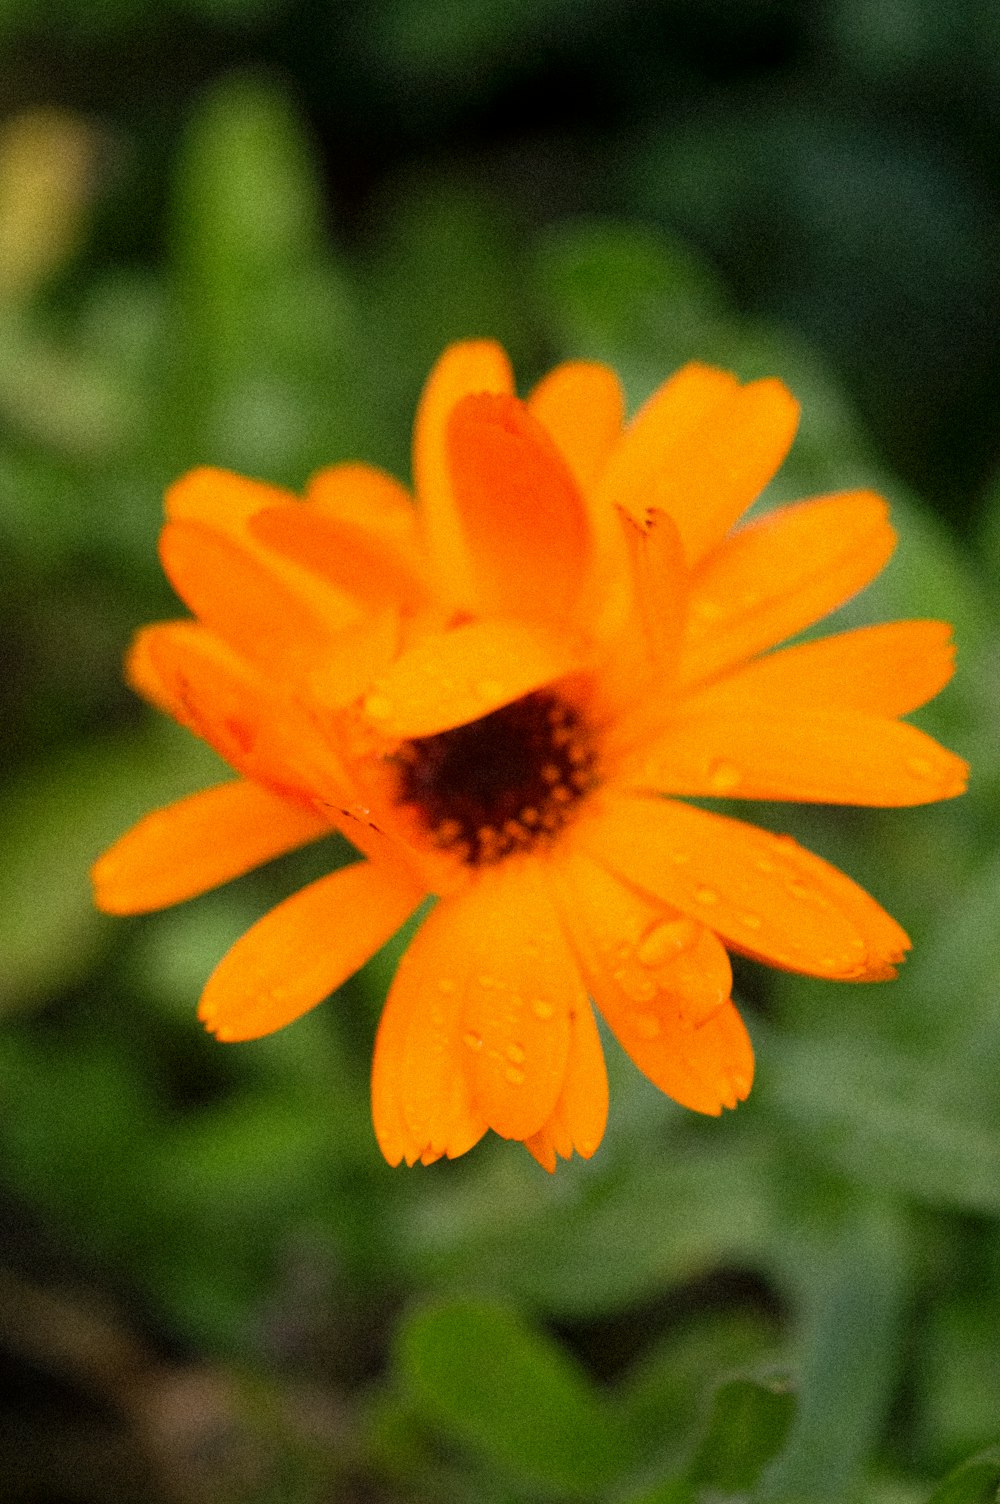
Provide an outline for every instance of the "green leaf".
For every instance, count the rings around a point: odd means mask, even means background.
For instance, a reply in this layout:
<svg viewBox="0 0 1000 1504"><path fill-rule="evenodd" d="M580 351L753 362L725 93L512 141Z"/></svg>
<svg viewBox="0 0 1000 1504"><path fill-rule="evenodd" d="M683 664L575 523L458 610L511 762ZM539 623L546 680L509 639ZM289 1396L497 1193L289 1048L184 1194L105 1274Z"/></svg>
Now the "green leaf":
<svg viewBox="0 0 1000 1504"><path fill-rule="evenodd" d="M193 119L179 167L178 196L180 250L187 274L197 285L203 297L202 316L219 319L219 333L234 304L246 304L253 296L256 286L295 262L301 265L318 246L320 213L319 189L311 155L295 113L279 91L251 77L231 77L209 94Z"/></svg>
<svg viewBox="0 0 1000 1504"><path fill-rule="evenodd" d="M695 1494L691 1483L685 1478L668 1480L636 1495L629 1495L625 1504L695 1504Z"/></svg>
<svg viewBox="0 0 1000 1504"><path fill-rule="evenodd" d="M796 1411L796 1399L784 1379L761 1380L737 1378L723 1385L717 1392L708 1426L688 1470L689 1478L695 1486L729 1492L747 1491L756 1485L765 1467L782 1449Z"/></svg>
<svg viewBox="0 0 1000 1504"><path fill-rule="evenodd" d="M829 1203L796 1232L790 1218L785 1253L786 1275L801 1325L797 1412L786 1445L760 1485L763 1498L794 1502L842 1501L853 1496L870 1453L885 1424L900 1359L901 1324L911 1276L905 1226L882 1203L857 1200L844 1204L832 1218Z"/></svg>
<svg viewBox="0 0 1000 1504"><path fill-rule="evenodd" d="M618 369L632 402L642 399L679 364L696 357L706 358L706 347L726 317L725 298L709 272L684 245L643 227L606 221L584 221L554 230L542 244L537 273L543 305L560 344L568 354L608 361Z"/></svg>
<svg viewBox="0 0 1000 1504"><path fill-rule="evenodd" d="M679 1141L665 1154L620 1153L568 1168L557 1188L540 1178L534 1166L500 1155L460 1187L447 1186L447 1199L428 1184L403 1230L407 1261L440 1287L460 1280L570 1320L620 1310L656 1296L668 1283L696 1277L721 1261L748 1262L775 1240L773 1180L768 1156L734 1149L724 1155ZM679 1129L684 1125L679 1110L655 1102ZM653 1103L652 1089L635 1080L634 1088ZM616 1100L620 1103L630 1089L626 1084Z"/></svg>
<svg viewBox="0 0 1000 1504"><path fill-rule="evenodd" d="M816 1154L855 1181L880 1190L893 1189L926 1203L993 1215L1000 1213L1000 1130L969 1106L968 1072L929 1055L907 1054L864 1038L773 1038L768 1044L769 1090L800 1136L807 1136Z"/></svg>
<svg viewBox="0 0 1000 1504"><path fill-rule="evenodd" d="M246 75L229 79L208 94L193 119L178 168L174 212L181 349L173 363L177 379L167 393L174 406L164 415L167 430L180 438L175 464L214 463L299 486L314 469L342 458L370 457L379 424L371 418L369 354L350 278L332 256L321 232L322 200L318 163L302 122L281 91Z"/></svg>
<svg viewBox="0 0 1000 1504"><path fill-rule="evenodd" d="M163 729L145 739L77 746L32 770L7 788L0 833L0 1010L43 1001L83 977L109 924L94 908L88 869L104 848L141 814L180 795L201 781L209 782L217 762L195 739Z"/></svg>
<svg viewBox="0 0 1000 1504"><path fill-rule="evenodd" d="M414 403L431 366L450 341L490 336L503 344L520 371L536 340L515 225L501 203L487 192L442 175L394 185L380 213L379 240L366 277L369 339L380 354L379 401L391 401L395 435L401 441L400 464L406 464Z"/></svg>
<svg viewBox="0 0 1000 1504"><path fill-rule="evenodd" d="M927 1504L994 1504L1000 1497L1000 1446L988 1450L962 1464L949 1475L931 1497Z"/></svg>
<svg viewBox="0 0 1000 1504"><path fill-rule="evenodd" d="M485 1460L537 1485L576 1495L591 1492L611 1480L623 1464L622 1445L605 1409L581 1372L555 1344L529 1328L513 1312L490 1304L458 1299L416 1312L404 1325L400 1341L400 1365L415 1398L433 1420Z"/></svg>

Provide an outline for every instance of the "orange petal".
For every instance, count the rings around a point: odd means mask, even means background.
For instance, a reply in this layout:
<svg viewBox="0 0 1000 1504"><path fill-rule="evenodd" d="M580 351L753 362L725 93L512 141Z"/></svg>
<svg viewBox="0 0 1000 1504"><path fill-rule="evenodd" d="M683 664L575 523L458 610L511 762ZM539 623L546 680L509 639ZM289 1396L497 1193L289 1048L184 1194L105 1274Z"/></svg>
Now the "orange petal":
<svg viewBox="0 0 1000 1504"><path fill-rule="evenodd" d="M749 658L809 626L862 589L884 568L896 544L885 501L869 491L837 494L777 510L736 532L705 560L691 578L687 632L681 659L681 680L688 684L699 682Z"/></svg>
<svg viewBox="0 0 1000 1504"><path fill-rule="evenodd" d="M564 1083L551 1118L537 1133L525 1140L525 1145L539 1163L551 1173L556 1168L556 1155L569 1159L574 1150L585 1158L591 1157L603 1139L608 1113L608 1086L603 1050L592 1010L588 1005L579 1007L571 1013L570 1043Z"/></svg>
<svg viewBox="0 0 1000 1504"><path fill-rule="evenodd" d="M660 506L659 489L663 472L713 413L725 407L740 388L737 380L729 373L694 362L680 369L654 392L630 422L605 471L598 489L608 509L623 508L641 521L648 506Z"/></svg>
<svg viewBox="0 0 1000 1504"><path fill-rule="evenodd" d="M262 676L198 623L182 621L155 625L138 633L127 662L128 677L136 689L213 747L234 769L273 790L339 806L351 800L334 753L310 717L292 700L279 696Z"/></svg>
<svg viewBox="0 0 1000 1504"><path fill-rule="evenodd" d="M297 502L258 513L249 525L253 536L281 557L310 571L343 593L354 596L371 608L393 605L410 610L423 598L426 588L417 569L415 558L409 559L378 536L352 522L347 522Z"/></svg>
<svg viewBox="0 0 1000 1504"><path fill-rule="evenodd" d="M257 554L199 522L168 522L160 537L160 553L165 572L183 601L201 621L238 652L276 672L298 671L320 661L330 652L338 632L358 619L358 605L328 592L330 607L327 611L314 589L311 600L262 559L262 551Z"/></svg>
<svg viewBox="0 0 1000 1504"><path fill-rule="evenodd" d="M315 811L247 782L237 781L210 788L149 814L124 835L97 861L92 872L97 906L109 913L136 913L160 909L201 894L330 831L330 823Z"/></svg>
<svg viewBox="0 0 1000 1504"><path fill-rule="evenodd" d="M734 714L768 705L780 710L837 705L888 717L904 716L931 700L953 676L956 657L948 623L920 620L893 622L864 627L777 651L743 666L717 683L687 696L686 707L697 711L716 709Z"/></svg>
<svg viewBox="0 0 1000 1504"><path fill-rule="evenodd" d="M597 679L599 713L612 729L606 747L613 757L617 745L632 746L642 734L651 711L653 730L661 729L665 709L672 703L674 675L684 627L687 577L677 527L666 513L653 511L641 525L629 513L618 512L631 573L629 607L617 632L604 644Z"/></svg>
<svg viewBox="0 0 1000 1504"><path fill-rule="evenodd" d="M323 469L311 476L304 498L308 507L326 517L361 528L399 551L410 551L416 548L417 516L410 493L395 478L375 467L361 463L343 463Z"/></svg>
<svg viewBox="0 0 1000 1504"><path fill-rule="evenodd" d="M208 1030L226 1042L256 1038L280 1029L317 1005L357 970L391 937L418 905L424 895L409 878L390 868L362 861L320 879L280 903L241 937L223 958L210 977L199 1004L199 1016Z"/></svg>
<svg viewBox="0 0 1000 1504"><path fill-rule="evenodd" d="M612 1031L635 1064L663 1091L692 1110L716 1114L746 1097L753 1077L753 1055L746 1032L730 1000L731 972L726 951L708 928L636 892L589 858L577 855L563 865L563 913L579 954L587 985Z"/></svg>
<svg viewBox="0 0 1000 1504"><path fill-rule="evenodd" d="M624 413L624 402L618 377L611 368L595 362L573 361L556 366L534 389L527 405L547 430L565 459L582 491L586 494L596 483L622 433Z"/></svg>
<svg viewBox="0 0 1000 1504"><path fill-rule="evenodd" d="M531 865L507 863L482 873L460 893L438 903L403 957L389 996L377 1039L372 1100L379 1140L390 1160L462 1153L490 1126L506 1137L525 1139L535 1134L552 1115L563 1086L569 1049L569 1011L586 1005L576 970L544 892L533 882Z"/></svg>
<svg viewBox="0 0 1000 1504"><path fill-rule="evenodd" d="M513 374L505 351L493 341L481 340L455 344L445 351L429 375L418 407L414 431L413 462L414 483L419 505L419 521L441 594L457 606L468 606L472 593L469 558L453 494L446 436L449 418L456 404L466 395L486 392L511 394L514 390Z"/></svg>
<svg viewBox="0 0 1000 1504"><path fill-rule="evenodd" d="M177 552L177 579L170 575L179 594L205 622L212 621L221 635L225 635L219 614L225 615L228 595L217 601L219 582L211 577L215 569L233 577L229 594L238 594L243 580L251 593L262 589L277 605L294 598L292 626L303 619L337 629L358 619L357 590L335 591L279 558L256 540L252 523L259 514L270 509L301 505L293 492L223 470L204 467L189 472L168 489L166 496L169 541L166 546L168 553ZM359 483L352 475L349 483L367 499L376 491L385 511L387 487L396 484L373 470L374 484ZM190 523L196 532L180 543L171 524L182 524L181 539ZM272 630L264 633L260 651L266 653L275 629L273 620ZM187 558L193 550L206 550L205 560ZM411 522L411 540L416 531L412 506L408 506ZM212 536L216 546L205 545L205 528ZM232 628L239 631L240 611ZM198 602L189 598L188 592L197 592ZM341 468L366 471L366 466ZM340 493L347 485L333 486Z"/></svg>
<svg viewBox="0 0 1000 1504"><path fill-rule="evenodd" d="M573 620L590 561L590 535L584 502L570 471L546 430L525 405L509 394L481 394L464 398L453 410L448 427L448 451L452 467L452 486L470 558L478 613L560 623Z"/></svg>
<svg viewBox="0 0 1000 1504"><path fill-rule="evenodd" d="M457 901L453 944L467 953L471 963L464 985L463 1036L473 1099L491 1128L504 1137L525 1141L550 1120L562 1093L567 1067L572 1012L588 1007L580 977L549 898L532 863L507 863L498 866Z"/></svg>
<svg viewBox="0 0 1000 1504"><path fill-rule="evenodd" d="M648 661L661 671L671 668L676 660L684 619L686 583L681 543L677 528L668 514L652 509L643 524L638 524L627 514L622 514L632 570L637 629L643 640Z"/></svg>
<svg viewBox="0 0 1000 1504"><path fill-rule="evenodd" d="M236 539L244 538L247 522L255 513L267 507L295 500L294 493L283 488L247 478L230 471L209 467L199 467L185 474L168 488L165 498L166 517L172 521L197 522Z"/></svg>
<svg viewBox="0 0 1000 1504"><path fill-rule="evenodd" d="M730 705L716 692L710 708L684 707L669 728L623 777L632 784L673 794L894 807L918 805L956 796L965 791L968 770L966 763L911 724L840 707L788 710L748 707L738 694Z"/></svg>
<svg viewBox="0 0 1000 1504"><path fill-rule="evenodd" d="M661 389L638 414L607 469L600 490L607 503L622 506L640 518L649 507L668 511L678 526L689 567L715 547L773 477L788 452L798 421L798 404L780 381L769 379L738 387L728 375L695 365L686 367Z"/></svg>
<svg viewBox="0 0 1000 1504"><path fill-rule="evenodd" d="M260 781L268 781L280 771L277 765L261 763L258 753L260 737L265 727L273 723L275 700L266 683L254 669L198 622L177 621L156 624L141 630L135 638L126 661L126 674L134 689L207 742L233 767Z"/></svg>
<svg viewBox="0 0 1000 1504"><path fill-rule="evenodd" d="M890 975L910 945L905 933L873 899L846 876L790 839L701 809L652 797L627 796L608 800L604 809L577 827L578 838L594 856L632 884L713 929L731 947L785 969L832 978L868 981Z"/></svg>
<svg viewBox="0 0 1000 1504"><path fill-rule="evenodd" d="M363 704L366 715L388 736L406 738L432 735L479 718L581 667L584 660L579 640L544 626L505 621L473 622L424 638L399 658L376 681Z"/></svg>
<svg viewBox="0 0 1000 1504"><path fill-rule="evenodd" d="M459 1035L461 998L457 990L440 989L439 978L449 979L454 958L442 947L434 910L420 929L402 959L381 1016L375 1044L372 1077L372 1112L377 1141L389 1164L431 1162L441 1157L457 1158L474 1146L487 1131L487 1123L472 1105ZM434 974L435 964L448 968Z"/></svg>

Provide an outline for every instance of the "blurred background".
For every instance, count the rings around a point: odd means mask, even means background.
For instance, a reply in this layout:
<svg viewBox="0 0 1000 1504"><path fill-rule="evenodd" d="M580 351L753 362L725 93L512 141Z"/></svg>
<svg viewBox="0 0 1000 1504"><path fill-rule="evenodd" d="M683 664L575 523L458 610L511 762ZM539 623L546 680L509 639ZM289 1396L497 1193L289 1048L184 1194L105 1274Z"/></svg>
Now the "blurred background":
<svg viewBox="0 0 1000 1504"><path fill-rule="evenodd" d="M0 1337L0 1498L13 1504L516 1504L532 1500L683 1504L735 1499L900 1504L995 1500L1000 1479L1000 1014L997 1004L1000 774L1000 19L983 0L218 0L0 0ZM298 487L320 464L361 457L407 475L410 420L424 374L451 338L500 337L527 387L558 358L594 356L617 366L633 404L689 357L785 379L805 405L802 431L770 501L866 483L888 494L902 539L894 564L837 625L901 615L944 616L957 625L959 676L920 722L974 762L966 799L921 811L736 810L804 840L870 888L915 937L915 955L895 985L841 987L739 967L738 991L760 1058L752 1099L725 1120L702 1120L666 1102L611 1048L612 1122L599 1155L548 1177L517 1147L489 1141L458 1163L394 1172L378 1156L367 1112L371 1040L396 953L383 953L329 1004L269 1041L225 1048L203 1036L193 1014L202 982L227 945L270 904L344 853L313 849L175 911L132 921L105 920L90 908L88 863L138 814L217 777L212 755L140 706L121 684L121 656L135 627L176 609L155 561L163 485L192 463L217 463Z"/></svg>

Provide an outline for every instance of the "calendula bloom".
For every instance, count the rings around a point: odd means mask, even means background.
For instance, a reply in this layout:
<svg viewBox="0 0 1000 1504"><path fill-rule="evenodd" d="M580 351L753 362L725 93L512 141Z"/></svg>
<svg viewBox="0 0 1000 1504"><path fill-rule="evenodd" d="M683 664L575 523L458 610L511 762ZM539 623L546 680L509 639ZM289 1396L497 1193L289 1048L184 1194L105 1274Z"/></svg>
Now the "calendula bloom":
<svg viewBox="0 0 1000 1504"><path fill-rule="evenodd" d="M134 688L211 744L240 776L146 817L96 864L97 902L113 913L154 909L195 895L335 829L351 840L360 858L284 900L235 944L206 983L199 1016L220 1040L248 1040L284 1026L329 995L433 895L390 988L375 1042L372 1093L376 1137L390 1164L460 1156L490 1130L523 1143L551 1171L558 1156L592 1155L604 1132L609 1092L591 999L630 1058L661 1090L696 1112L717 1113L747 1096L754 1068L750 1041L731 999L730 950L788 970L844 981L889 978L910 943L900 926L852 880L790 839L683 801L686 795L902 807L954 796L965 786L965 764L901 718L936 694L954 669L947 626L922 619L869 627L772 651L863 588L885 566L895 544L884 501L862 490L801 502L738 525L785 457L797 425L797 403L776 379L749 383L695 363L668 380L628 424L616 375L598 363L561 364L522 402L500 347L480 341L449 348L430 375L415 422L414 502L398 482L368 465L339 465L315 475L304 497L218 470L197 469L170 489L160 553L169 578L194 617L141 631L128 659Z"/></svg>

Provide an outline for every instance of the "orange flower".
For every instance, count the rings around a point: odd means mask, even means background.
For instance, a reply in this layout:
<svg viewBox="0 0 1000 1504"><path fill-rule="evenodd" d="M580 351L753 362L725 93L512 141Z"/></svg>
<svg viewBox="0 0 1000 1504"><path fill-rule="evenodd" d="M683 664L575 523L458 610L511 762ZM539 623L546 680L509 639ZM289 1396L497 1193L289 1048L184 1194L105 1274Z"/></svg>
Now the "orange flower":
<svg viewBox="0 0 1000 1504"><path fill-rule="evenodd" d="M907 935L862 888L790 839L680 801L679 795L880 805L913 805L961 793L965 764L901 718L944 686L954 667L947 626L930 620L889 623L769 652L863 588L885 566L895 544L884 501L863 490L806 501L735 526L783 461L797 425L797 404L778 380L741 384L722 371L690 364L660 388L627 425L616 375L599 364L562 364L521 402L502 349L481 341L451 347L432 371L417 414L414 453L416 509L400 484L367 465L341 465L317 474L304 497L218 470L195 470L170 489L161 552L165 570L194 617L141 631L128 660L133 686L216 748L240 776L146 817L96 864L97 903L110 912L139 912L187 899L336 828L363 858L286 899L231 948L206 984L199 1016L221 1040L251 1039L282 1027L325 998L378 949L430 894L437 898L400 964L379 1025L372 1074L377 1141L391 1164L462 1155L491 1127L553 1170L558 1156L592 1155L605 1131L608 1086L591 998L628 1055L659 1088L693 1110L714 1114L746 1097L754 1068L749 1038L731 999L730 950L789 970L848 981L889 978L908 947Z"/></svg>

